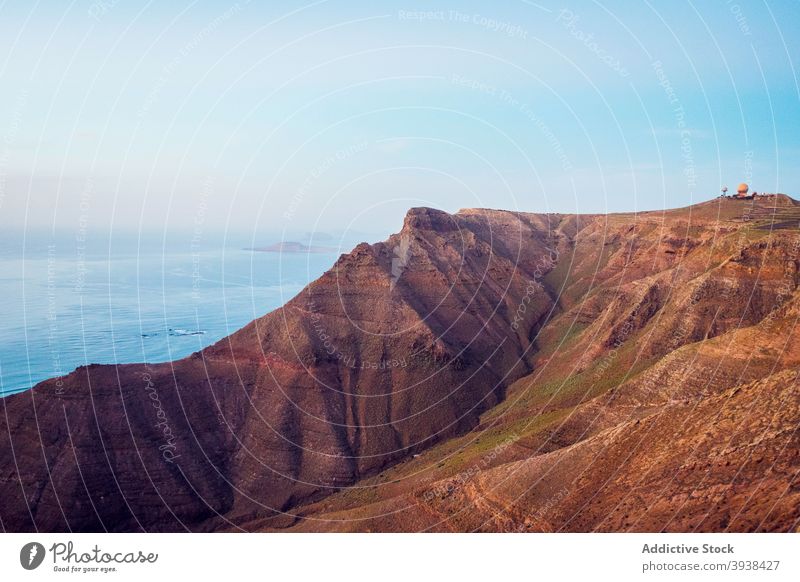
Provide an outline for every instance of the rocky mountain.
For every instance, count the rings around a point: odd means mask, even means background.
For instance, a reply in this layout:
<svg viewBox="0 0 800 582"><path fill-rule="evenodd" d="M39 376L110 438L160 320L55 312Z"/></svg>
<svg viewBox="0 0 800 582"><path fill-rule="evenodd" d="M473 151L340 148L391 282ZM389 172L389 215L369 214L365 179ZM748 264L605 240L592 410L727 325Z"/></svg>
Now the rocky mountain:
<svg viewBox="0 0 800 582"><path fill-rule="evenodd" d="M720 199L673 211L602 215L535 214L476 209L451 214L423 208L409 210L401 232L381 243L359 245L290 302L207 349L179 361L156 365L89 366L4 399L0 427L0 523L5 531L597 531L795 531L800 519L800 391L796 380L800 349L795 328L800 310L800 205L788 196L746 200Z"/></svg>

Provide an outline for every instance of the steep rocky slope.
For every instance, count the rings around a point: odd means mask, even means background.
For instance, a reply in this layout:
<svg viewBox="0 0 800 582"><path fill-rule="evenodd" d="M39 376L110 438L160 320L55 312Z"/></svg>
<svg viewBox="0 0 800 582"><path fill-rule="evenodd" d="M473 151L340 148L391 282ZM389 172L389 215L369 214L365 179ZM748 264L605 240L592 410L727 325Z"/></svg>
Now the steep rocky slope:
<svg viewBox="0 0 800 582"><path fill-rule="evenodd" d="M4 400L0 427L0 519L5 530L485 530L500 531L679 530L788 530L797 528L800 506L797 369L800 351L796 337L800 207L788 196L754 201L718 200L679 210L628 215L544 215L468 209L453 215L430 209L411 209L401 232L382 243L358 246L285 306L190 358L162 365L90 366Z"/></svg>

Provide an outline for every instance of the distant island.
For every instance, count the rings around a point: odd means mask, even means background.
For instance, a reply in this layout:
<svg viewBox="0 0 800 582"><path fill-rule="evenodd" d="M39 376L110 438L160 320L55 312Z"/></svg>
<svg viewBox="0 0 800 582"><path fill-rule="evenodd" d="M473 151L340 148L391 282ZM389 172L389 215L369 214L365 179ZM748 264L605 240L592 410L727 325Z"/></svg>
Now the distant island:
<svg viewBox="0 0 800 582"><path fill-rule="evenodd" d="M334 248L321 246L309 246L301 242L289 241L284 242L280 242L270 245L262 247L246 248L246 250L257 252L290 253L330 253L335 251Z"/></svg>

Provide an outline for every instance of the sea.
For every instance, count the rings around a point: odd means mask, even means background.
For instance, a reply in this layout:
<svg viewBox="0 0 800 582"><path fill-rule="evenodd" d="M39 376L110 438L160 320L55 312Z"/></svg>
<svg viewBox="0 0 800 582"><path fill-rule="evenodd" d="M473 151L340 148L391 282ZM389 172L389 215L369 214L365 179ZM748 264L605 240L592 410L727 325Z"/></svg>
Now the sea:
<svg viewBox="0 0 800 582"><path fill-rule="evenodd" d="M249 250L288 240L280 235L234 238L227 234L157 233L132 233L96 234L28 231L0 232L0 397L26 390L43 380L65 375L81 365L145 362L154 363L179 359L214 343L285 303L333 265L339 254L350 250L358 241L329 240L330 247L316 240L306 241L316 252L265 252Z"/></svg>

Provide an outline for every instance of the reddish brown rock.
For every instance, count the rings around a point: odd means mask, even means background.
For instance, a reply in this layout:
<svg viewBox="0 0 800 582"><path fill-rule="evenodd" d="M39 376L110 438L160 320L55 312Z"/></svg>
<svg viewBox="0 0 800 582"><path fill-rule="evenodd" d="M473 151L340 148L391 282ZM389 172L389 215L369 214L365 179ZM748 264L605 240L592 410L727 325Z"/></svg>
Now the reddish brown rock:
<svg viewBox="0 0 800 582"><path fill-rule="evenodd" d="M800 346L795 339L798 274L798 205L787 196L755 201L720 200L674 211L604 216L543 215L468 209L453 215L425 208L409 210L402 231L382 243L359 245L290 302L202 352L162 365L91 366L74 371L60 387L52 380L4 400L0 426L0 519L5 530L359 530L677 530L783 531L797 528L798 486L798 395L792 370L800 363Z"/></svg>

